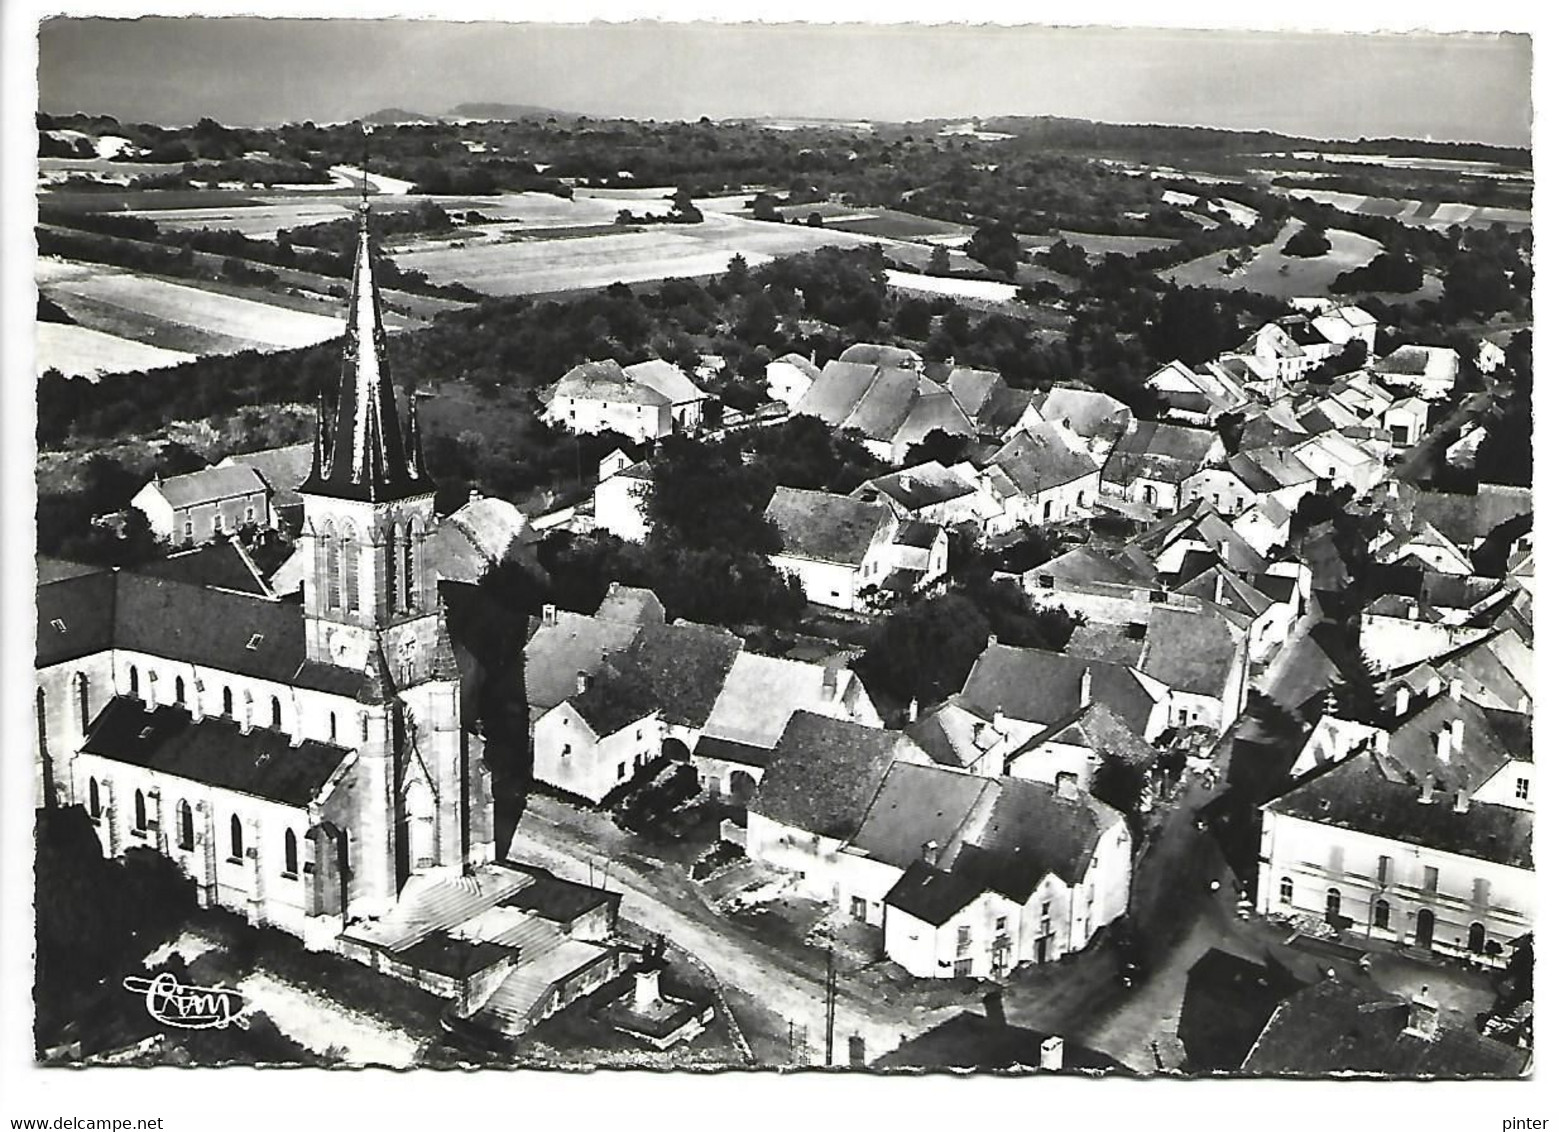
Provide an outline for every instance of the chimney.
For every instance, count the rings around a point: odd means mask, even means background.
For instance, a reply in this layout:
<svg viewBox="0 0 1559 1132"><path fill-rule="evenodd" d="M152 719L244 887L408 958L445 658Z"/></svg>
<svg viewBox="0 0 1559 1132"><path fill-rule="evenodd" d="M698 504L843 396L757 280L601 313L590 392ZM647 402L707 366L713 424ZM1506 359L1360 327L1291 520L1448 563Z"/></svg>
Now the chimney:
<svg viewBox="0 0 1559 1132"><path fill-rule="evenodd" d="M590 674L581 670L576 673L576 695L582 695L586 693L590 687L591 679Z"/></svg>
<svg viewBox="0 0 1559 1132"><path fill-rule="evenodd" d="M1079 697L1079 708L1091 705L1091 667L1085 666L1080 680Z"/></svg>
<svg viewBox="0 0 1559 1132"><path fill-rule="evenodd" d="M1079 797L1078 782L1078 775L1074 772L1059 772L1056 777L1056 797L1065 800L1075 800Z"/></svg>
<svg viewBox="0 0 1559 1132"><path fill-rule="evenodd" d="M938 842L934 839L926 841L922 846L921 853L923 862L928 865L934 866L940 849Z"/></svg>
<svg viewBox="0 0 1559 1132"><path fill-rule="evenodd" d="M1417 602L1409 599L1406 603L1406 619L1416 621L1419 617L1419 607Z"/></svg>
<svg viewBox="0 0 1559 1132"><path fill-rule="evenodd" d="M1004 735L1007 721L1002 708L998 706L993 715L991 722L991 729L999 735Z"/></svg>
<svg viewBox="0 0 1559 1132"><path fill-rule="evenodd" d="M542 606L541 614L541 618L544 625L553 626L557 624L557 616L558 610L555 604L548 603Z"/></svg>
<svg viewBox="0 0 1559 1132"><path fill-rule="evenodd" d="M823 673L821 690L824 699L831 702L838 697L840 689L839 672L832 666L826 666Z"/></svg>
<svg viewBox="0 0 1559 1132"><path fill-rule="evenodd" d="M1429 804L1433 802L1434 796L1434 778L1426 775L1422 780L1418 801L1421 804Z"/></svg>
<svg viewBox="0 0 1559 1132"><path fill-rule="evenodd" d="M918 698L912 698L910 701L906 710L906 723L915 723L918 719L919 711Z"/></svg>
<svg viewBox="0 0 1559 1132"><path fill-rule="evenodd" d="M1450 725L1445 725L1436 734L1436 752L1438 759L1442 762L1450 762L1453 750L1453 735Z"/></svg>
<svg viewBox="0 0 1559 1132"><path fill-rule="evenodd" d="M1428 985L1423 985L1418 993L1410 1001L1409 1021L1404 1033L1427 1040L1433 1040L1437 1034L1438 1024L1438 1003L1431 995Z"/></svg>
<svg viewBox="0 0 1559 1132"><path fill-rule="evenodd" d="M912 484L912 480L910 476L907 472L899 472L898 481L900 490L907 492L911 490Z"/></svg>
<svg viewBox="0 0 1559 1132"><path fill-rule="evenodd" d="M1470 807L1470 800L1467 788L1464 786L1457 789L1454 796L1453 809L1455 813L1467 813Z"/></svg>
<svg viewBox="0 0 1559 1132"><path fill-rule="evenodd" d="M1006 1019L1003 998L1003 990L1000 986L984 994L983 1001L986 1015L988 1019L999 1024L1006 1024Z"/></svg>
<svg viewBox="0 0 1559 1132"><path fill-rule="evenodd" d="M1219 540L1218 545L1218 555L1221 561L1228 562L1230 555L1230 544L1228 540Z"/></svg>
<svg viewBox="0 0 1559 1132"><path fill-rule="evenodd" d="M203 713L201 705L202 693L204 689L204 683L197 674L192 681L192 692L189 703L189 708L192 722L201 722L203 718Z"/></svg>
<svg viewBox="0 0 1559 1132"><path fill-rule="evenodd" d="M987 649L995 647L998 643L998 636L994 633L988 634L987 645Z"/></svg>
<svg viewBox="0 0 1559 1132"><path fill-rule="evenodd" d="M1453 753L1459 753L1463 750L1465 730L1465 720L1459 716L1450 722L1450 733L1451 749Z"/></svg>
<svg viewBox="0 0 1559 1132"><path fill-rule="evenodd" d="M1042 1040L1040 1044L1040 1069L1051 1072L1060 1071L1063 1066L1064 1045L1063 1038L1058 1035L1053 1035Z"/></svg>
<svg viewBox="0 0 1559 1132"><path fill-rule="evenodd" d="M155 670L148 670L148 693L145 702L145 707L148 712L154 711L158 705L157 686L158 677Z"/></svg>
<svg viewBox="0 0 1559 1132"><path fill-rule="evenodd" d="M1450 680L1448 687L1448 693L1449 697L1452 702L1460 702L1463 692L1464 686L1462 681L1456 677Z"/></svg>
<svg viewBox="0 0 1559 1132"><path fill-rule="evenodd" d="M479 491L474 487L469 491L468 502L471 503L477 503L482 497Z"/></svg>
<svg viewBox="0 0 1559 1132"><path fill-rule="evenodd" d="M1215 574L1215 591L1214 600L1216 605L1221 605L1225 602L1226 584L1225 574L1220 570Z"/></svg>
<svg viewBox="0 0 1559 1132"><path fill-rule="evenodd" d="M1411 693L1408 687L1404 685L1397 688L1395 701L1396 713L1399 716L1405 716L1409 709L1411 702Z"/></svg>
<svg viewBox="0 0 1559 1132"><path fill-rule="evenodd" d="M660 984L662 964L660 960L648 960L642 968L635 973L633 996L633 1008L636 1013L648 1013L662 999Z"/></svg>

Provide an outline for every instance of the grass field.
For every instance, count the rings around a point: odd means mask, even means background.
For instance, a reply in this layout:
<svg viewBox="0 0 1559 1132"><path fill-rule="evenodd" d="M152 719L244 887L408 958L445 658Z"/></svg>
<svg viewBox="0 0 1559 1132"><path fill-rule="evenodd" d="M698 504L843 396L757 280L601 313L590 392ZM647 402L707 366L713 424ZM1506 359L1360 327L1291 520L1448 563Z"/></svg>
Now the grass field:
<svg viewBox="0 0 1559 1132"><path fill-rule="evenodd" d="M1486 228L1497 222L1513 227L1530 227L1532 223L1531 210L1476 206L1467 204L1426 202L1408 199L1373 197L1320 190L1290 188L1283 191L1290 196L1332 206L1346 212L1363 215L1388 217L1406 225L1442 229L1454 224L1466 227Z"/></svg>
<svg viewBox="0 0 1559 1132"><path fill-rule="evenodd" d="M1118 254L1129 257L1145 252L1175 246L1178 241L1167 238L1127 235L1111 235L1060 230L1053 234L1044 236L1019 234L1020 245L1028 249L1049 248L1062 239L1072 246L1080 247L1090 258L1099 259L1109 254Z"/></svg>
<svg viewBox="0 0 1559 1132"><path fill-rule="evenodd" d="M294 299L283 305L268 301L265 291L246 291L236 285L222 285L220 290L136 274L119 269L47 259L40 263L39 288L81 325L89 329L159 349L193 354L228 353L246 349L290 349L327 340L341 334L343 313L338 309L310 313Z"/></svg>
<svg viewBox="0 0 1559 1132"><path fill-rule="evenodd" d="M724 271L733 255L742 254L753 266L779 256L830 246L861 246L880 241L830 229L752 221L731 215L709 214L702 224L657 226L637 231L553 241L516 241L457 247L423 247L393 257L400 268L421 271L436 283L461 282L487 294L498 295L549 293L668 278L713 275Z"/></svg>
<svg viewBox="0 0 1559 1132"><path fill-rule="evenodd" d="M195 354L152 346L81 326L49 322L36 324L36 372L39 377L52 368L69 377L95 377L102 374L148 370L194 360Z"/></svg>
<svg viewBox="0 0 1559 1132"><path fill-rule="evenodd" d="M162 230L177 231L208 229L237 231L248 237L267 240L274 238L281 229L299 227L351 217L353 208L346 201L321 199L291 203L253 203L233 207L168 209L162 208L133 210L128 214L153 220Z"/></svg>
<svg viewBox="0 0 1559 1132"><path fill-rule="evenodd" d="M1329 284L1342 272L1367 264L1382 250L1382 244L1372 239L1347 230L1327 229L1332 248L1326 255L1312 258L1287 257L1280 250L1301 227L1300 221L1290 220L1273 243L1261 246L1253 259L1229 275L1223 271L1229 252L1220 251L1165 270L1160 277L1179 286L1195 286L1226 290L1244 289L1286 299L1301 296L1327 295Z"/></svg>
<svg viewBox="0 0 1559 1132"><path fill-rule="evenodd" d="M913 274L889 269L886 273L888 286L942 296L968 299L990 303L1003 303L1015 301L1018 289L1017 285L998 282Z"/></svg>

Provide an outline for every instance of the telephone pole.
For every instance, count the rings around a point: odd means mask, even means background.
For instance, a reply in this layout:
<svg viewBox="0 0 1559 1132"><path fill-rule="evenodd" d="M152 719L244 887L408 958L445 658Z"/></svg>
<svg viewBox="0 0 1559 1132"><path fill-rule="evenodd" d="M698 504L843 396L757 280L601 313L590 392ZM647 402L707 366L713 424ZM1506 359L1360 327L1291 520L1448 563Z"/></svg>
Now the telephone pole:
<svg viewBox="0 0 1559 1132"><path fill-rule="evenodd" d="M830 939L825 987L826 1014L825 1021L825 1067L831 1067L833 1063L834 1031L835 1027L835 1008L837 988L834 947Z"/></svg>

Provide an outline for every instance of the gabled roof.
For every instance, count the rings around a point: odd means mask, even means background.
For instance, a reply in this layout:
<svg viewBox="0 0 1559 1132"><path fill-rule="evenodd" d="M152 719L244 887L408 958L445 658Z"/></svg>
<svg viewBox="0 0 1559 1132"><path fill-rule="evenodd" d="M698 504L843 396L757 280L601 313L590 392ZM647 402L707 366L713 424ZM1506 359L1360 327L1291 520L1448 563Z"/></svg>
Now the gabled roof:
<svg viewBox="0 0 1559 1132"><path fill-rule="evenodd" d="M1082 704L1081 693L1084 672L1089 674L1092 699L1109 705L1129 726L1142 731L1155 701L1131 670L1121 665L1043 650L992 644L977 659L958 698L963 706L989 720L998 709L1013 719L1047 725L1072 717Z"/></svg>
<svg viewBox="0 0 1559 1132"><path fill-rule="evenodd" d="M882 441L892 441L906 421L917 398L921 378L913 370L880 368L851 413L840 426L847 429L857 429L870 438Z"/></svg>
<svg viewBox="0 0 1559 1132"><path fill-rule="evenodd" d="M885 474L869 481L852 494L854 498L865 499L868 491L876 491L892 499L911 512L974 494L979 489L974 482L955 468L950 468L936 461L930 461L918 465Z"/></svg>
<svg viewBox="0 0 1559 1132"><path fill-rule="evenodd" d="M704 734L764 748L774 748L793 714L799 710L825 711L831 696L837 695L841 685L855 677L847 668L830 670L821 665L742 651L735 656L704 726Z"/></svg>
<svg viewBox="0 0 1559 1132"><path fill-rule="evenodd" d="M1471 547L1507 521L1532 514L1532 493L1530 488L1485 484L1480 486L1476 494L1423 491L1417 493L1412 502L1414 523L1432 524L1458 546Z"/></svg>
<svg viewBox="0 0 1559 1132"><path fill-rule="evenodd" d="M600 670L608 656L625 650L637 634L641 626L630 622L620 622L558 609L554 621L540 623L528 640L524 652L527 702L533 713L547 710L575 695L578 673L594 674Z"/></svg>
<svg viewBox="0 0 1559 1132"><path fill-rule="evenodd" d="M561 397L623 403L662 406L670 404L670 398L653 386L636 381L616 362L610 359L602 361L588 361L573 367L545 393L545 399L550 403Z"/></svg>
<svg viewBox="0 0 1559 1132"><path fill-rule="evenodd" d="M958 366L951 371L945 383L960 408L971 418L976 417L999 388L1004 385L1000 374L994 371Z"/></svg>
<svg viewBox="0 0 1559 1132"><path fill-rule="evenodd" d="M1055 386L1047 392L1038 408L1038 414L1042 419L1064 425L1080 436L1091 439L1100 436L1115 437L1125 431L1133 419L1131 411L1124 403L1098 390Z"/></svg>
<svg viewBox="0 0 1559 1132"><path fill-rule="evenodd" d="M1463 813L1456 812L1452 793L1438 792L1429 804L1419 801L1420 787L1409 781L1393 781L1382 772L1369 752L1351 757L1263 807L1281 815L1528 870L1533 869L1532 846L1533 815L1530 811L1471 800Z"/></svg>
<svg viewBox="0 0 1559 1132"><path fill-rule="evenodd" d="M252 467L240 466L213 467L156 480L157 488L170 505L179 509L250 494L265 494L266 484Z"/></svg>
<svg viewBox="0 0 1559 1132"><path fill-rule="evenodd" d="M1145 641L1139 668L1174 690L1221 699L1232 668L1238 662L1238 649L1223 621L1213 614L1155 605L1149 615Z"/></svg>
<svg viewBox="0 0 1559 1132"><path fill-rule="evenodd" d="M600 619L627 624L644 625L652 624L661 625L666 623L666 611L656 594L650 589L625 585L613 580L594 615Z"/></svg>
<svg viewBox="0 0 1559 1132"><path fill-rule="evenodd" d="M1019 431L986 463L1000 468L1024 496L1033 496L1053 488L1066 485L1096 473L1098 468L1089 456L1070 447L1055 425L1040 420L1032 429Z"/></svg>
<svg viewBox="0 0 1559 1132"><path fill-rule="evenodd" d="M654 391L672 405L679 405L706 399L708 395L703 392L679 366L659 358L654 358L625 367L623 372L631 380Z"/></svg>
<svg viewBox="0 0 1559 1132"><path fill-rule="evenodd" d="M890 369L907 369L918 370L921 365L921 358L915 351L905 348L882 344L858 343L848 347L840 354L840 361L848 363L860 363Z"/></svg>
<svg viewBox="0 0 1559 1132"><path fill-rule="evenodd" d="M302 504L297 489L309 475L313 446L309 441L296 444L231 455L221 462L221 466L238 465L247 466L256 471L272 491L271 502L274 506L282 507Z"/></svg>
<svg viewBox="0 0 1559 1132"><path fill-rule="evenodd" d="M796 413L820 418L830 425L839 426L850 416L877 375L877 366L836 360L825 364L819 377L808 389L797 404Z"/></svg>
<svg viewBox="0 0 1559 1132"><path fill-rule="evenodd" d="M842 840L856 832L905 738L900 734L802 711L792 716L783 733L761 783L749 806L748 811L800 830Z"/></svg>
<svg viewBox="0 0 1559 1132"><path fill-rule="evenodd" d="M942 431L955 436L975 436L978 430L950 393L940 390L927 391L923 387L917 394L901 424L891 436L891 441L895 448L904 448L921 442L933 432Z"/></svg>
<svg viewBox="0 0 1559 1132"><path fill-rule="evenodd" d="M1244 1073L1266 1075L1375 1074L1397 1078L1519 1077L1530 1062L1530 1053L1453 1024L1442 1017L1432 1038L1409 1032L1410 1003L1372 987L1327 978L1299 992L1279 1005L1241 1067Z"/></svg>
<svg viewBox="0 0 1559 1132"><path fill-rule="evenodd" d="M1103 480L1114 484L1127 485L1140 477L1174 484L1185 480L1206 462L1219 443L1219 436L1215 431L1159 422L1141 422L1117 442L1103 468Z"/></svg>
<svg viewBox="0 0 1559 1132"><path fill-rule="evenodd" d="M873 1064L873 1070L913 1069L994 1071L1035 1069L1039 1066L1041 1043L1049 1035L965 1010L933 1028L911 1038ZM1127 1067L1112 1057L1068 1039L1062 1044L1062 1070L1127 1071Z"/></svg>
<svg viewBox="0 0 1559 1132"><path fill-rule="evenodd" d="M1284 448L1256 448L1243 450L1228 459L1228 466L1232 473L1255 492L1265 493L1316 481L1316 474Z"/></svg>
<svg viewBox="0 0 1559 1132"><path fill-rule="evenodd" d="M1109 755L1128 763L1145 769L1151 767L1157 758L1157 751L1105 703L1092 700L1071 717L1058 722L1030 740L1009 757L1014 759L1023 754L1053 743L1087 748L1102 755Z"/></svg>
<svg viewBox="0 0 1559 1132"><path fill-rule="evenodd" d="M843 495L779 486L765 510L765 517L775 523L780 535L782 554L803 559L858 567L879 532L893 517L884 505L866 503Z"/></svg>
<svg viewBox="0 0 1559 1132"><path fill-rule="evenodd" d="M41 668L102 652L113 647L115 632L115 605L118 586L118 572L106 571L66 574L58 581L44 581L46 571L40 566L37 594L36 667Z"/></svg>
<svg viewBox="0 0 1559 1132"><path fill-rule="evenodd" d="M670 625L646 624L620 659L608 663L609 673L599 683L602 699L608 699L621 690L628 699L641 687L668 724L702 729L708 719L742 645L742 640L726 629L680 621ZM614 707L613 719L621 715ZM609 674L615 665L616 676Z"/></svg>
<svg viewBox="0 0 1559 1132"><path fill-rule="evenodd" d="M208 716L196 723L184 708L164 704L148 713L139 699L115 696L94 720L82 747L84 752L182 778L296 807L305 806L316 797L352 752L334 744L305 740L294 747L285 733L256 727L245 734L236 720Z"/></svg>
<svg viewBox="0 0 1559 1132"><path fill-rule="evenodd" d="M935 843L937 857L954 850L959 836L969 822L990 809L1000 788L996 781L948 769L896 762L890 769L859 827L848 843L874 859L903 869L924 858L929 843Z"/></svg>

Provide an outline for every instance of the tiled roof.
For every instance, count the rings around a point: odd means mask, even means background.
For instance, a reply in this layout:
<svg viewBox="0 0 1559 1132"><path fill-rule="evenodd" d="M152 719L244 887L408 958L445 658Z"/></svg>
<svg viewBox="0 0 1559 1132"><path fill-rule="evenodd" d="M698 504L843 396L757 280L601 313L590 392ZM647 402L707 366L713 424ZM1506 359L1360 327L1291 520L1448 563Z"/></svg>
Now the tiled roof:
<svg viewBox="0 0 1559 1132"><path fill-rule="evenodd" d="M559 610L554 623L541 623L525 645L525 678L528 705L534 710L548 710L575 694L578 673L594 674L600 670L606 657L627 648L637 634L640 626Z"/></svg>
<svg viewBox="0 0 1559 1132"><path fill-rule="evenodd" d="M1532 513L1532 494L1529 488L1481 485L1476 495L1426 491L1418 493L1413 501L1413 516L1415 523L1432 525L1458 546L1467 547L1484 538L1504 522Z"/></svg>
<svg viewBox="0 0 1559 1132"><path fill-rule="evenodd" d="M971 495L977 491L976 484L956 470L933 460L912 467L888 473L869 481L852 495L865 500L867 491L876 491L891 498L912 512L926 507Z"/></svg>
<svg viewBox="0 0 1559 1132"><path fill-rule="evenodd" d="M963 412L971 418L975 417L992 397L996 390L1005 383L998 372L959 366L954 368L948 376L945 384Z"/></svg>
<svg viewBox="0 0 1559 1132"><path fill-rule="evenodd" d="M1330 978L1299 992L1280 1004L1241 1067L1247 1074L1316 1076L1332 1074L1376 1074L1396 1078L1520 1077L1530 1060L1530 1053L1483 1036L1471 1030L1441 1022L1432 1038L1407 1031L1411 1008L1407 1002L1371 986L1363 987Z"/></svg>
<svg viewBox="0 0 1559 1132"><path fill-rule="evenodd" d="M789 721L749 810L777 822L818 835L842 839L849 837L860 825L904 738L901 734L799 711Z"/></svg>
<svg viewBox="0 0 1559 1132"><path fill-rule="evenodd" d="M82 746L82 751L166 774L294 806L304 806L314 799L351 752L346 748L309 739L294 747L285 733L255 727L245 735L236 721L209 716L196 723L185 709L165 704L148 713L139 699L116 697L101 710Z"/></svg>
<svg viewBox="0 0 1559 1132"><path fill-rule="evenodd" d="M1122 402L1096 390L1059 387L1052 387L1046 394L1038 410L1042 419L1065 425L1081 437L1115 436L1123 432L1132 420L1131 410Z"/></svg>
<svg viewBox="0 0 1559 1132"><path fill-rule="evenodd" d="M39 587L86 575L108 572L110 568L73 562L44 555L37 555L35 560L36 572L36 583Z"/></svg>
<svg viewBox="0 0 1559 1132"><path fill-rule="evenodd" d="M699 738L693 753L695 757L734 763L745 766L766 767L773 757L773 750L768 747L756 746L734 740L715 738L706 734Z"/></svg>
<svg viewBox="0 0 1559 1132"><path fill-rule="evenodd" d="M896 369L918 369L921 357L913 351L905 348L882 344L858 343L848 347L840 354L840 361L848 363L857 363Z"/></svg>
<svg viewBox="0 0 1559 1132"><path fill-rule="evenodd" d="M776 524L780 534L783 554L804 559L859 567L878 530L892 517L883 505L865 503L846 496L781 486L777 488L764 514Z"/></svg>
<svg viewBox="0 0 1559 1132"><path fill-rule="evenodd" d="M917 397L921 379L914 371L902 369L880 369L849 416L842 423L842 428L859 430L868 437L882 441L893 441L908 417Z"/></svg>
<svg viewBox="0 0 1559 1132"><path fill-rule="evenodd" d="M1000 467L1024 495L1033 496L1053 488L1073 483L1098 471L1097 465L1085 454L1074 450L1067 445L1055 425L1041 421L1031 430L1019 431L988 462Z"/></svg>
<svg viewBox="0 0 1559 1132"><path fill-rule="evenodd" d="M1179 483L1194 473L1206 460L1219 439L1217 432L1158 422L1139 422L1137 426L1117 443L1103 469L1103 480L1125 486L1139 477L1170 483Z"/></svg>
<svg viewBox="0 0 1559 1132"><path fill-rule="evenodd" d="M1000 788L997 781L943 768L904 763L893 764L850 844L874 859L903 869L923 859L929 844L935 842L937 861L945 851L950 855L965 824L993 805Z"/></svg>
<svg viewBox="0 0 1559 1132"><path fill-rule="evenodd" d="M161 494L175 508L183 508L213 501L255 493L265 494L266 485L252 467L240 466L214 467L162 479L158 485Z"/></svg>
<svg viewBox="0 0 1559 1132"><path fill-rule="evenodd" d="M983 890L971 878L935 868L921 861L914 861L885 896L885 904L906 913L923 923L941 926L980 896Z"/></svg>
<svg viewBox="0 0 1559 1132"><path fill-rule="evenodd" d="M641 625L666 623L666 612L657 595L648 588L628 586L615 581L610 584L595 614L598 619L623 623Z"/></svg>
<svg viewBox="0 0 1559 1132"><path fill-rule="evenodd" d="M272 491L271 501L274 506L290 506L300 504L301 498L297 489L307 478L311 468L313 445L309 442L295 444L228 456L221 464L248 466L256 471Z"/></svg>
<svg viewBox="0 0 1559 1132"><path fill-rule="evenodd" d="M662 406L670 403L669 397L650 386L634 381L616 361L606 360L581 363L568 371L545 395L549 403L561 397Z"/></svg>
<svg viewBox="0 0 1559 1132"><path fill-rule="evenodd" d="M732 662L704 726L705 734L770 749L777 743L792 714L799 710L824 710L826 706L825 679L828 671L821 665L741 651ZM849 670L835 670L834 679L841 682L855 678Z"/></svg>
<svg viewBox="0 0 1559 1132"><path fill-rule="evenodd" d="M796 414L817 417L834 426L840 426L850 416L876 377L877 370L874 365L851 363L843 361L830 361L824 366L820 376L808 389L796 406Z"/></svg>
<svg viewBox="0 0 1559 1132"><path fill-rule="evenodd" d="M1050 743L1061 743L1084 747L1103 755L1109 755L1129 764L1149 769L1157 759L1157 751L1105 704L1094 701L1083 707L1070 719L1062 720L1031 740L1016 752L1014 756Z"/></svg>
<svg viewBox="0 0 1559 1132"><path fill-rule="evenodd" d="M680 367L661 359L652 359L625 367L624 372L631 380L656 392L673 406L706 399L706 395Z"/></svg>
<svg viewBox="0 0 1559 1132"><path fill-rule="evenodd" d="M1456 813L1453 794L1438 792L1430 803L1419 802L1420 788L1411 782L1391 780L1382 772L1368 752L1349 759L1269 803L1266 808L1283 815L1454 854L1532 870L1532 812L1473 800L1468 803L1466 812Z"/></svg>
<svg viewBox="0 0 1559 1132"><path fill-rule="evenodd" d="M1179 691L1221 699L1233 665L1237 662L1237 646L1222 621L1214 615L1159 606L1150 613L1140 667L1144 673Z"/></svg>
<svg viewBox="0 0 1559 1132"><path fill-rule="evenodd" d="M1047 651L996 644L988 647L974 663L960 696L961 703L989 720L998 708L1011 718L1046 725L1071 717L1079 709L1083 673L1089 673L1092 699L1108 704L1128 725L1141 732L1153 707L1153 699L1140 682L1125 666Z"/></svg>
<svg viewBox="0 0 1559 1132"><path fill-rule="evenodd" d="M902 422L893 433L879 439L890 440L896 448L906 448L922 441L934 431L942 431L955 436L974 437L978 430L950 393L938 390L929 392L922 389L915 398Z"/></svg>
<svg viewBox="0 0 1559 1132"><path fill-rule="evenodd" d="M644 677L663 717L669 724L703 728L743 645L742 640L726 629L677 621L674 625L646 625L621 659L624 666L633 668Z"/></svg>

